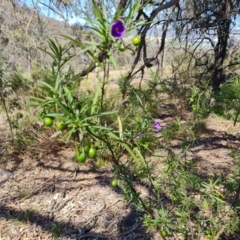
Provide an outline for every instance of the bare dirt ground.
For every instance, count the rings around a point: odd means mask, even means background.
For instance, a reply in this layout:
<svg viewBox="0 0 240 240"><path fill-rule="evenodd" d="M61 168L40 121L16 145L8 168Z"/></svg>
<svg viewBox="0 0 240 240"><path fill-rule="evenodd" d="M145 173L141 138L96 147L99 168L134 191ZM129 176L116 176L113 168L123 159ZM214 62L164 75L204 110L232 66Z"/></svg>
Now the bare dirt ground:
<svg viewBox="0 0 240 240"><path fill-rule="evenodd" d="M9 155L4 147L7 143L4 140L5 130L4 125L6 126L2 115L0 115L1 119L0 130L1 141L0 142L1 150L0 184L1 188L0 195L0 239L8 240L17 239L117 239L152 239L150 234L147 234L140 220L142 214L137 212L126 203L118 188L111 187L112 176L110 170L107 166L102 169L95 169L92 164L82 165L77 164L74 160L74 150L63 144L49 140L47 143L43 140L38 146L40 154L36 151L36 158L33 157L33 151L29 156L27 152L16 152Z"/></svg>
<svg viewBox="0 0 240 240"><path fill-rule="evenodd" d="M0 239L9 240L26 239L90 239L142 240L161 239L157 233L147 234L141 222L141 214L129 206L120 193L120 189L111 187L112 176L109 167L95 168L91 162L82 166L75 162L73 149L63 144L59 144L53 140L46 140L40 141L36 149L29 154L21 151L9 154L5 140L6 130L3 116L0 114L0 187ZM208 132L202 135L188 153L191 158L195 159L195 166L199 173L209 175L230 172L233 160L230 155L231 149L240 149L240 127L239 123L234 127L231 121L223 120L211 115L207 120ZM177 142L172 144L172 148L177 150L179 147ZM161 119L163 127L170 119Z"/></svg>

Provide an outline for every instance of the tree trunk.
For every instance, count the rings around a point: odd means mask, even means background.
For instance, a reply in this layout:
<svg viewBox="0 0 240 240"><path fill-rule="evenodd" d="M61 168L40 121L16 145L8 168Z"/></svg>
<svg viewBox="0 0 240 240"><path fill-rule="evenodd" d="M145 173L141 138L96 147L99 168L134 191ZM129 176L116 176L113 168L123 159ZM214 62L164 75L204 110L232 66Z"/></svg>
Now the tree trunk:
<svg viewBox="0 0 240 240"><path fill-rule="evenodd" d="M218 41L214 49L215 56L214 65L214 69L212 79L212 83L213 91L218 91L221 83L224 81L224 74L223 63L226 56L227 50L228 42L230 31L230 27L231 19L230 12L232 7L231 2L231 0L226 0L221 3L221 9L219 10L217 18L219 19L218 22L218 26L217 31Z"/></svg>

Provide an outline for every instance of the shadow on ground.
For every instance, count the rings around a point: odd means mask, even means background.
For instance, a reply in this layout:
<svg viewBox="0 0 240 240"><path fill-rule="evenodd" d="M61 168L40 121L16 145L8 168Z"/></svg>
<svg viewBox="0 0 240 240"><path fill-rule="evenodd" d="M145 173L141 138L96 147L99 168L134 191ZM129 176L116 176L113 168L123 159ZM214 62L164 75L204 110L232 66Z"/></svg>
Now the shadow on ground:
<svg viewBox="0 0 240 240"><path fill-rule="evenodd" d="M17 163L15 161L11 173L11 177L6 181L1 184L2 190L0 194L0 219L1 225L6 227L0 229L0 236L7 238L14 239L14 234L19 233L19 236L26 236L30 239L34 239L40 236L46 239L61 237L61 239L114 239L145 240L152 239L150 234L146 234L146 230L142 225L141 218L143 214L130 207L123 199L120 190L112 188L110 183L112 178L110 171L98 169L84 165L80 165L65 159L60 159L61 154L55 152L54 155L46 156L40 160L36 159L25 160Z"/></svg>
<svg viewBox="0 0 240 240"><path fill-rule="evenodd" d="M73 225L67 222L55 220L30 210L22 211L18 211L15 209L1 205L0 208L0 218L6 220L6 222L12 222L12 224L31 224L32 228L32 237L36 237L39 233L39 227L42 231L50 233L47 235L50 236L63 239L84 239L88 240L93 239L117 239L146 240L151 239L150 235L146 234L144 229L141 223L137 218L141 215L133 210L119 223L119 233L115 235L102 234L95 232L90 229L80 226ZM21 237L21 233L19 233L19 237ZM0 233L2 232L0 229ZM71 218L71 216L68 217Z"/></svg>

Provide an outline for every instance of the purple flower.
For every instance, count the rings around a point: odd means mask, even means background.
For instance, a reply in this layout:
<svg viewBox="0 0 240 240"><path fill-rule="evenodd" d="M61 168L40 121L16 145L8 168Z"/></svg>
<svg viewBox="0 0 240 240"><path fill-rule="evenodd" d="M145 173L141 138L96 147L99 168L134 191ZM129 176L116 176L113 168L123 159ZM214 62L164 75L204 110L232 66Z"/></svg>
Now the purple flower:
<svg viewBox="0 0 240 240"><path fill-rule="evenodd" d="M158 121L154 121L153 125L153 129L158 132L161 130L161 126L159 122Z"/></svg>
<svg viewBox="0 0 240 240"><path fill-rule="evenodd" d="M112 24L111 27L111 34L114 38L121 39L122 39L126 31L126 27L124 25L122 21L118 20Z"/></svg>

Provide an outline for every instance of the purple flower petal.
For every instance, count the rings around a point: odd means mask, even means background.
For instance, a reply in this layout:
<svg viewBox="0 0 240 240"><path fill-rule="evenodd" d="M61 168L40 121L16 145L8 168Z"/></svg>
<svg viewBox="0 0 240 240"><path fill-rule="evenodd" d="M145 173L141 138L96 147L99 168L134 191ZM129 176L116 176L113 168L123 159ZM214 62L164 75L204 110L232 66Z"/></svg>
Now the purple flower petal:
<svg viewBox="0 0 240 240"><path fill-rule="evenodd" d="M161 130L161 126L159 122L155 121L153 124L153 129L158 132Z"/></svg>
<svg viewBox="0 0 240 240"><path fill-rule="evenodd" d="M122 21L118 20L112 24L111 27L111 34L114 38L121 39L122 39L125 34L126 30L126 28L123 23Z"/></svg>

